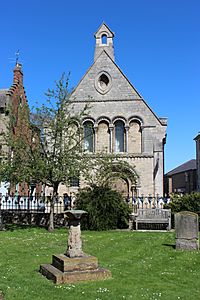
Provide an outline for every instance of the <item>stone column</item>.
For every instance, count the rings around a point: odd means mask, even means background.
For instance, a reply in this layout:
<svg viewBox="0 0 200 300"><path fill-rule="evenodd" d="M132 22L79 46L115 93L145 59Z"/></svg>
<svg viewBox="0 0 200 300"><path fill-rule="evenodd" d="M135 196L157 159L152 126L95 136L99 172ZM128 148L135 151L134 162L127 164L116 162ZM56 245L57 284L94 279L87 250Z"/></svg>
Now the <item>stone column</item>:
<svg viewBox="0 0 200 300"><path fill-rule="evenodd" d="M145 127L143 126L140 127L141 131L141 153L145 152L145 147L144 143L145 139L145 130L144 132Z"/></svg>
<svg viewBox="0 0 200 300"><path fill-rule="evenodd" d="M113 132L114 126L112 125L109 126L110 134L110 153L114 152L113 151Z"/></svg>
<svg viewBox="0 0 200 300"><path fill-rule="evenodd" d="M97 138L98 124L95 124L94 127L94 152L97 152Z"/></svg>
<svg viewBox="0 0 200 300"><path fill-rule="evenodd" d="M68 257L82 257L84 254L82 250L81 230L80 227L80 220L70 220L70 229L68 238L68 242L67 253L66 253Z"/></svg>
<svg viewBox="0 0 200 300"><path fill-rule="evenodd" d="M70 228L68 239L68 243L66 255L71 258L76 257L80 257L84 256L84 254L82 250L82 246L81 233L80 222L83 215L87 214L87 212L80 210L69 210L65 212L69 220L69 224Z"/></svg>
<svg viewBox="0 0 200 300"><path fill-rule="evenodd" d="M125 126L125 152L129 153L127 152L129 151L128 142L129 142L128 137L129 128L131 128L129 126Z"/></svg>

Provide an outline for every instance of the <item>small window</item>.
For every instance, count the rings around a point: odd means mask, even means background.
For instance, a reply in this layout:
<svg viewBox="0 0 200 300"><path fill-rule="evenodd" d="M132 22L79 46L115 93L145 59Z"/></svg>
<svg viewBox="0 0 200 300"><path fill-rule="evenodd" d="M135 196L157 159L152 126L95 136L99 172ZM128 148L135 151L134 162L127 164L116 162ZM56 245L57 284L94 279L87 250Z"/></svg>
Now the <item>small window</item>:
<svg viewBox="0 0 200 300"><path fill-rule="evenodd" d="M70 180L70 187L79 187L80 184L79 179L78 177L71 177Z"/></svg>
<svg viewBox="0 0 200 300"><path fill-rule="evenodd" d="M125 133L124 124L121 120L115 122L115 152L124 152L124 135Z"/></svg>
<svg viewBox="0 0 200 300"><path fill-rule="evenodd" d="M106 89L109 83L109 78L104 74L102 74L99 78L99 83L100 87L102 90Z"/></svg>
<svg viewBox="0 0 200 300"><path fill-rule="evenodd" d="M107 37L104 33L102 36L102 40L101 38L102 42L102 44L105 44L106 46L107 42Z"/></svg>
<svg viewBox="0 0 200 300"><path fill-rule="evenodd" d="M88 151L89 152L93 152L94 150L94 133L93 126L92 122L88 122L84 123L84 150Z"/></svg>
<svg viewBox="0 0 200 300"><path fill-rule="evenodd" d="M102 94L105 94L111 89L112 85L112 80L110 74L106 72L102 71L99 75L98 73L95 79L95 87L98 92Z"/></svg>

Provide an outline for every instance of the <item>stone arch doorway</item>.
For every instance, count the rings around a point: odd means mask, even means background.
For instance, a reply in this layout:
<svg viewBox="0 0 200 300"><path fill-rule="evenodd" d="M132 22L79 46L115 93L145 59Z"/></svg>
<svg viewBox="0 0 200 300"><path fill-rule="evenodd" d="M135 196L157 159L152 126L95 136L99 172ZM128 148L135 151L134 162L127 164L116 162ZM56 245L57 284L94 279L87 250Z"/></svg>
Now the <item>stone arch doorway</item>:
<svg viewBox="0 0 200 300"><path fill-rule="evenodd" d="M109 184L112 189L117 191L121 194L122 194L123 197L126 201L129 197L129 183L127 179L116 177L109 179Z"/></svg>
<svg viewBox="0 0 200 300"><path fill-rule="evenodd" d="M129 202L132 195L132 190L137 188L138 185L139 177L135 170L135 167L134 167L123 161L114 163L110 168L109 165L107 170L105 167L104 173L105 171L105 176L104 181L105 179L105 184L108 184L112 189L117 191L121 193L125 201Z"/></svg>

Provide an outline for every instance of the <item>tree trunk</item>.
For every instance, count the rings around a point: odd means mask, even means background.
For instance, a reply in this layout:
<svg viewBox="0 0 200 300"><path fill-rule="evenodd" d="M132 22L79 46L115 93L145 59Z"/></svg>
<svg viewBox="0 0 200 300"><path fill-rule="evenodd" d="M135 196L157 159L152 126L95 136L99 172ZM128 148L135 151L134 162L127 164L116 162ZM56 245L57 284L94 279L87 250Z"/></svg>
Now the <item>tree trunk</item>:
<svg viewBox="0 0 200 300"><path fill-rule="evenodd" d="M58 193L58 187L59 183L55 183L57 184L54 184L53 191L53 195L50 201L50 209L49 222L48 231L50 232L54 231L54 206L56 198L58 194L57 191Z"/></svg>
<svg viewBox="0 0 200 300"><path fill-rule="evenodd" d="M52 197L51 200L50 205L50 209L49 222L48 231L50 232L54 231L54 197Z"/></svg>

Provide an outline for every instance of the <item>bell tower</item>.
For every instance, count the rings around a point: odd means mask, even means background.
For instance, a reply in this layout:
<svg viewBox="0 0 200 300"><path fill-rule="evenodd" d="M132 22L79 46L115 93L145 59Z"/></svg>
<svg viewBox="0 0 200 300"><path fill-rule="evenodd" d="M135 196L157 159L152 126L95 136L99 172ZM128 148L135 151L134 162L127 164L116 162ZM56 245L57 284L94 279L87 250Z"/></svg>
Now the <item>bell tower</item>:
<svg viewBox="0 0 200 300"><path fill-rule="evenodd" d="M108 27L105 23L102 23L102 24L94 36L96 40L95 52L94 56L94 60L95 62L97 58L104 49L111 58L114 62L114 51L113 42L114 34Z"/></svg>

